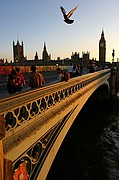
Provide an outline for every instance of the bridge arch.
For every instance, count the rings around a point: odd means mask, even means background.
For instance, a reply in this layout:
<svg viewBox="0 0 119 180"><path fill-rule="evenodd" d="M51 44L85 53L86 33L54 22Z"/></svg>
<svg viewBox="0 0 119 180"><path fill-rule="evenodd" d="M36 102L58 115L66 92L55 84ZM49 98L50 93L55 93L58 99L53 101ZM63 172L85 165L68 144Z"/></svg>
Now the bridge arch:
<svg viewBox="0 0 119 180"><path fill-rule="evenodd" d="M46 177L46 173L48 175L49 170L52 164L54 159L55 159L56 155L57 154L60 147L65 137L70 129L76 118L85 104L89 99L89 98L93 98L94 101L96 101L100 102L105 99L108 99L109 97L109 91L110 89L108 80L105 81L105 82L98 86L94 88L93 89L93 90L89 92L91 93L85 94L81 97L77 99L77 102L75 102L75 105L71 105L75 107L75 108L71 110L65 118L66 118L66 122L61 129L61 130L58 135L56 140L53 145L48 155L46 160L43 165L43 167L40 172L38 176L38 179L45 179ZM44 174L45 176L43 176Z"/></svg>

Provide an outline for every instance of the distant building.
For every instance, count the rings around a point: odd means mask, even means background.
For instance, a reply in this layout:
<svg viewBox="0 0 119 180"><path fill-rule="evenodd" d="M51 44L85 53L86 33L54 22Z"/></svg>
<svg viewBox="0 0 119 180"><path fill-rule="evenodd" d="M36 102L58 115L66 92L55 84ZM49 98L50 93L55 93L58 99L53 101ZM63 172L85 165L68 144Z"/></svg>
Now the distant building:
<svg viewBox="0 0 119 180"><path fill-rule="evenodd" d="M0 64L4 64L4 58L2 59L0 59Z"/></svg>
<svg viewBox="0 0 119 180"><path fill-rule="evenodd" d="M101 39L99 41L99 61L101 65L102 63L102 66L105 62L106 58L106 43L103 30L102 29Z"/></svg>
<svg viewBox="0 0 119 180"><path fill-rule="evenodd" d="M86 61L88 61L90 58L90 54L91 53L87 52L88 53L82 52L82 58Z"/></svg>
<svg viewBox="0 0 119 180"><path fill-rule="evenodd" d="M88 52L84 53L86 52L82 52L82 61L81 65L88 65L90 58L90 52L86 51Z"/></svg>
<svg viewBox="0 0 119 180"><path fill-rule="evenodd" d="M51 55L48 55L48 53L46 48L46 44L44 43L43 51L42 56L42 60L46 62L50 60L51 60Z"/></svg>
<svg viewBox="0 0 119 180"><path fill-rule="evenodd" d="M79 58L79 53L75 52L74 54L72 51L71 60L78 60Z"/></svg>
<svg viewBox="0 0 119 180"><path fill-rule="evenodd" d="M34 60L38 60L38 53L36 52Z"/></svg>
<svg viewBox="0 0 119 180"><path fill-rule="evenodd" d="M23 42L22 40L22 44L21 46L19 42L17 39L17 43L16 46L13 40L13 54L14 62L22 62L26 61L26 58L24 56L24 49Z"/></svg>
<svg viewBox="0 0 119 180"><path fill-rule="evenodd" d="M8 62L7 57L5 63L7 66Z"/></svg>

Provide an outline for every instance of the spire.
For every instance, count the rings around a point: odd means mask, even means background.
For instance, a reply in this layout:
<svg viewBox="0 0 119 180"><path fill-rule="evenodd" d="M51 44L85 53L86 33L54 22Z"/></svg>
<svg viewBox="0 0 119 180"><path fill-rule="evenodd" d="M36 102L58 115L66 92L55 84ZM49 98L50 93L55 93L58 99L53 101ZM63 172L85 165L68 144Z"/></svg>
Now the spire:
<svg viewBox="0 0 119 180"><path fill-rule="evenodd" d="M46 51L46 45L44 41L44 51Z"/></svg>
<svg viewBox="0 0 119 180"><path fill-rule="evenodd" d="M47 51L45 42L44 41L43 53L42 54L42 58L44 61L48 61L49 60L49 56Z"/></svg>
<svg viewBox="0 0 119 180"><path fill-rule="evenodd" d="M104 37L104 30L102 30L101 38L102 37Z"/></svg>
<svg viewBox="0 0 119 180"><path fill-rule="evenodd" d="M35 56L35 60L38 60L38 53L36 52Z"/></svg>
<svg viewBox="0 0 119 180"><path fill-rule="evenodd" d="M17 33L17 44L19 44L19 37Z"/></svg>

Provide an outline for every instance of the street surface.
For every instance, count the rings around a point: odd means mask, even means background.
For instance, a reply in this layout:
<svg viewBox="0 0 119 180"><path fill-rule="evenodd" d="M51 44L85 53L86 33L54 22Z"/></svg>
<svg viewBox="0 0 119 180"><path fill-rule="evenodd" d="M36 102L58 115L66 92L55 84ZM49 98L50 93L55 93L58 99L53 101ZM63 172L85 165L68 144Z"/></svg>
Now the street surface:
<svg viewBox="0 0 119 180"><path fill-rule="evenodd" d="M45 85L43 86L47 86L54 83L58 82L58 73L57 75L56 71L51 71L47 72L42 72L43 75L45 80ZM0 76L0 99L5 97L10 96L8 92L7 91L7 76ZM26 86L23 87L22 92L30 90L29 83L29 78L30 74L23 74L24 77L26 82Z"/></svg>

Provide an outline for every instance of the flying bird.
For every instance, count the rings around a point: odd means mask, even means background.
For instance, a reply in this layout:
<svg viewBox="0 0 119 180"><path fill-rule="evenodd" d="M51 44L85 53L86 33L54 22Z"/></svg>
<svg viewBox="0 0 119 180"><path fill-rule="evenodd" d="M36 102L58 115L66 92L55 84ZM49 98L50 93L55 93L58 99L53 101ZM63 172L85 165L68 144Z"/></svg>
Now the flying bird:
<svg viewBox="0 0 119 180"><path fill-rule="evenodd" d="M75 21L70 19L69 19L73 13L77 8L79 6L77 6L74 8L67 14L66 13L65 9L61 6L60 5L61 11L62 12L64 17L64 21L68 24L71 24Z"/></svg>

